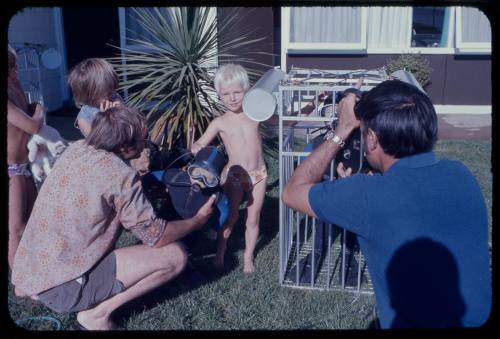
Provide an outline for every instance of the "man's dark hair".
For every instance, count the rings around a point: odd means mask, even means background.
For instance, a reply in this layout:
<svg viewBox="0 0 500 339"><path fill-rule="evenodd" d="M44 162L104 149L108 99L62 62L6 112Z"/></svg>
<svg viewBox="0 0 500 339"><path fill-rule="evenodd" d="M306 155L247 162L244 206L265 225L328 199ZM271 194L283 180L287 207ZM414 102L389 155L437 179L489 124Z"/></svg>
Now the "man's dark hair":
<svg viewBox="0 0 500 339"><path fill-rule="evenodd" d="M92 122L91 131L86 139L87 143L98 149L102 149L110 152L119 153L120 149L128 147L137 148L143 143L148 131L144 115L138 111L134 109L126 107L111 108L103 112L98 112L95 118Z"/></svg>
<svg viewBox="0 0 500 339"><path fill-rule="evenodd" d="M427 95L422 92L416 87L398 80L388 80L381 83L370 91L365 93L355 108L355 113L358 119L363 122L365 132L369 128L374 131L385 153L398 158L431 151L437 139L438 126L436 113L432 103Z"/></svg>

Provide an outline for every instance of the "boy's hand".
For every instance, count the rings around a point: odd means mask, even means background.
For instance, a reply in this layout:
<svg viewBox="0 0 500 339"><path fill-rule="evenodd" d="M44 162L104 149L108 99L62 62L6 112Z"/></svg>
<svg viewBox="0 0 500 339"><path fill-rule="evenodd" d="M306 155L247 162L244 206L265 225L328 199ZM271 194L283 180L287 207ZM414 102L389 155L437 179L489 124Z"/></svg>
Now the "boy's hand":
<svg viewBox="0 0 500 339"><path fill-rule="evenodd" d="M37 102L34 110L33 119L37 120L38 121L43 121L44 117L44 109L42 104L38 103Z"/></svg>
<svg viewBox="0 0 500 339"><path fill-rule="evenodd" d="M100 105L100 111L103 112L111 108L117 107L121 106L121 102L120 101L116 101L104 100Z"/></svg>
<svg viewBox="0 0 500 339"><path fill-rule="evenodd" d="M195 142L196 143L193 143L191 147L191 152L194 154L192 155L196 155L203 147L202 145Z"/></svg>
<svg viewBox="0 0 500 339"><path fill-rule="evenodd" d="M138 171L140 175L143 175L148 172L150 163L150 149L148 148L144 148L139 157L135 159L130 159L130 163L133 168Z"/></svg>
<svg viewBox="0 0 500 339"><path fill-rule="evenodd" d="M216 199L216 195L212 194L206 203L200 208L195 216L196 220L197 218L197 223L198 227L202 227L207 222L213 211L213 205Z"/></svg>

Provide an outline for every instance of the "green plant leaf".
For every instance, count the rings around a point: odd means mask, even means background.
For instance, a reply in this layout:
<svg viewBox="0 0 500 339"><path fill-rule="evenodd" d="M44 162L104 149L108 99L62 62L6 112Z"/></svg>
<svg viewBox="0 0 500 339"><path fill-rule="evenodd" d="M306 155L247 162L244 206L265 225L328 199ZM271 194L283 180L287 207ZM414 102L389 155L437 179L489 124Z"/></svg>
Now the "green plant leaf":
<svg viewBox="0 0 500 339"><path fill-rule="evenodd" d="M119 89L128 92L127 105L145 110L149 129L157 126L156 122L164 123L168 130L162 147L171 148L178 142L183 140L183 144L189 146L193 139L200 136L210 121L225 109L218 101L213 83L215 62L227 62L244 63L251 78L263 73L246 65L271 66L254 61L249 52L243 57L237 57L233 51L249 48L264 38L249 38L249 34L245 33L231 39L223 39L239 22L239 11L233 11L221 22L214 18L208 7L165 7L141 8L131 8L143 32L136 32L133 38L126 39L131 44L137 45L139 49L113 46L120 50L121 56L108 59L114 65L121 79Z"/></svg>

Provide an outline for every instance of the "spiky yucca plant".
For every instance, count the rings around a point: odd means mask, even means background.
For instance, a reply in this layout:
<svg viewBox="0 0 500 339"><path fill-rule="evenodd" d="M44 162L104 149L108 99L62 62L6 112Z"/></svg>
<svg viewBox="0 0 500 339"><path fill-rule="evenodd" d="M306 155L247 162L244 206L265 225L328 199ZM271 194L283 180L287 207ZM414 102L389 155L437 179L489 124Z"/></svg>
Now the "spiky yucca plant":
<svg viewBox="0 0 500 339"><path fill-rule="evenodd" d="M259 64L248 58L238 58L230 52L243 46L249 45L264 38L250 40L247 35L242 35L230 41L223 41L220 36L232 29L237 22L237 16L235 12L219 24L207 7L183 7L163 8L132 8L139 22L147 33L149 37L141 36L131 41L141 47L139 51L121 48L122 56L109 59L123 80L120 85L120 89L129 91L127 104L147 112L148 124L154 138L167 130L166 137L159 143L164 147L170 149L179 143L188 148L205 129L207 125L223 108L218 102L213 83L213 77L215 69L215 59ZM260 72L246 68L250 75L255 76Z"/></svg>

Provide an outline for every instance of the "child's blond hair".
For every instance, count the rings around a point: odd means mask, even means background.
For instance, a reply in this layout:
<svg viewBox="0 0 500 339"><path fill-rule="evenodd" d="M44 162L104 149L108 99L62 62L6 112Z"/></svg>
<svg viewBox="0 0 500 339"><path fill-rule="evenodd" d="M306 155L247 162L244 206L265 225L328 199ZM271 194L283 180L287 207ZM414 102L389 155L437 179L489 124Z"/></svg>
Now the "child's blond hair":
<svg viewBox="0 0 500 339"><path fill-rule="evenodd" d="M214 78L214 87L218 93L222 84L227 85L232 85L236 84L241 85L245 92L249 89L249 80L248 75L245 69L241 65L235 64L229 63L231 64L226 64L220 67L217 71Z"/></svg>
<svg viewBox="0 0 500 339"><path fill-rule="evenodd" d="M71 88L76 106L79 107L86 105L98 107L103 100L107 99L109 100L118 87L119 81L118 76L110 63L101 58L89 58L84 60L72 68L68 78L68 83Z"/></svg>

